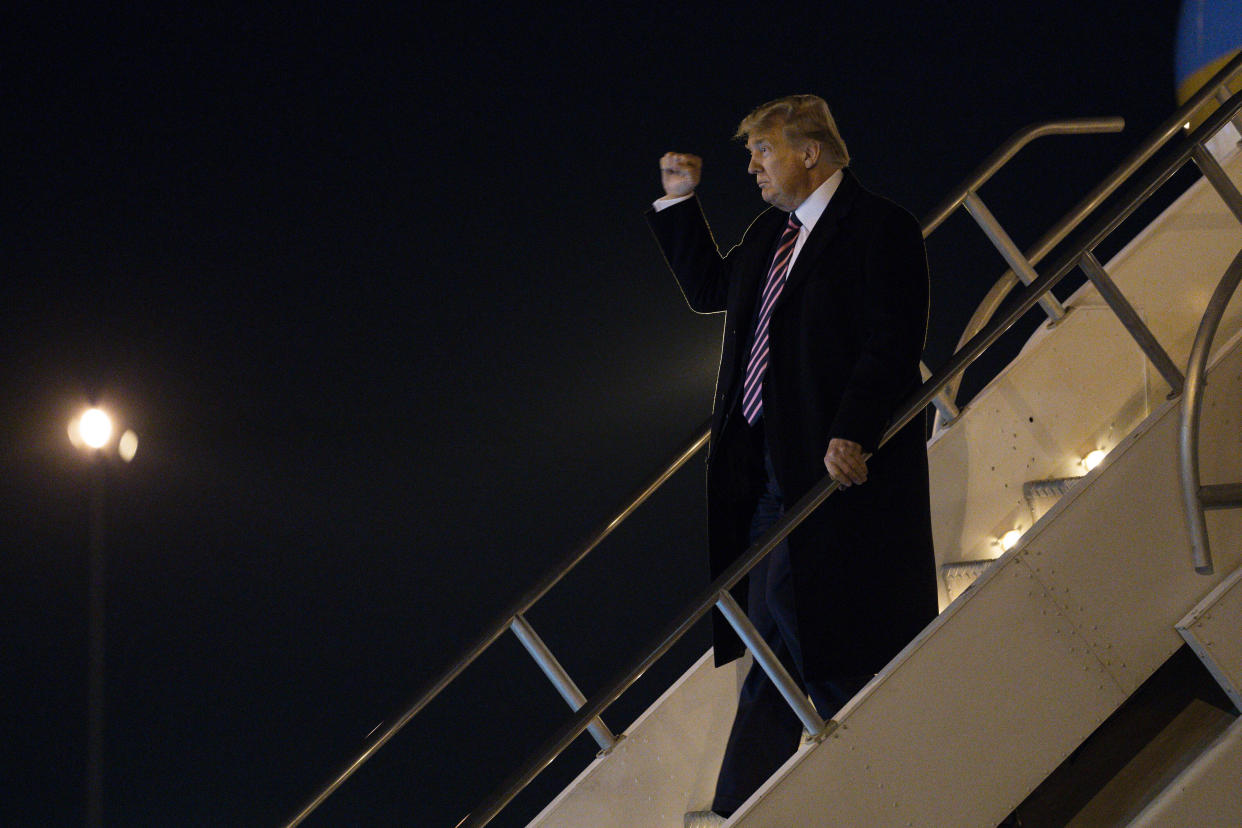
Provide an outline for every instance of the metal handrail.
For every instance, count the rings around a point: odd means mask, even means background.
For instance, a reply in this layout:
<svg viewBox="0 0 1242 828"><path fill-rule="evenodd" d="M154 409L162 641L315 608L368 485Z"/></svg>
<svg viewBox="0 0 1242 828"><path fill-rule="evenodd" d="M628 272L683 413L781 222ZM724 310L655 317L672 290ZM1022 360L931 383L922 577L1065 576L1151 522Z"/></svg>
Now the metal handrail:
<svg viewBox="0 0 1242 828"><path fill-rule="evenodd" d="M1184 126L1201 109L1214 102L1222 102L1218 93L1224 85L1242 70L1242 52L1228 63L1191 98L1164 121L1107 177L1078 202L1066 215L1026 251L1026 259L1035 266L1074 230L1129 178L1175 136L1183 131ZM976 334L996 312L1005 298L1019 281L1012 268L1002 274L978 305L957 343L957 349ZM942 221L955 206L947 201L931 213L927 221ZM955 405L960 377L946 388L944 396ZM938 415L936 429L947 419Z"/></svg>
<svg viewBox="0 0 1242 828"><path fill-rule="evenodd" d="M293 828L307 817L431 701L508 630L513 630L524 643L537 636L523 636L523 632L533 633L522 617L536 602L561 580L670 477L705 445L709 438L709 419L665 466L637 490L620 510L598 528L581 544L574 548L555 565L506 612L484 630L476 639L447 669L424 685L410 705L387 726L371 735L361 751L330 780L286 825ZM924 234L928 234L943 222L942 212L947 204L950 212L962 203L971 191L971 185L978 186L1025 145L1036 138L1054 134L1080 134L1086 132L1115 131L1120 119L1079 119L1031 126L1018 133L975 172L976 181L970 178L960 189L960 196L953 205L948 198L928 220L935 223ZM903 424L943 394L943 389L1017 319L1012 311L1003 318L1012 319L990 336L977 335L972 341L972 348L962 349L924 385L924 389L935 386L929 397L922 402L921 406L898 424ZM612 744L612 736L597 716L615 697L602 705L594 702L580 703L581 694L576 687L569 687L567 693L554 677L553 681L576 709L571 724L590 711L595 711L574 734L570 741L586 729L590 729L602 745ZM544 647L542 654L528 646L533 657L550 677L564 672ZM652 657L617 694L627 687L682 634L683 629ZM754 563L792 529L792 525L754 557ZM821 497L805 510L806 515L836 489L829 486L824 489ZM529 781L528 777L505 798L501 808ZM1075 265L1072 261L1048 286L1056 283ZM711 600L704 611L696 615L691 625L718 601ZM1023 314L1031 306L1022 301L1017 307ZM1037 302L1047 294L1047 288L1039 293L1031 303ZM787 513L787 517L804 513L800 508ZM1028 294L1044 280L1038 279L1028 289ZM1235 69L1234 61L1221 72ZM1106 190L1110 194L1121 182ZM960 366L956 370L948 371L955 365ZM541 770L546 761L538 765ZM808 496L818 491L818 486ZM995 162L995 169L988 169Z"/></svg>
<svg viewBox="0 0 1242 828"><path fill-rule="evenodd" d="M293 828L303 821L467 668L476 660L520 618L608 536L708 442L711 420L707 420L665 465L632 493L622 508L601 524L582 542L546 571L539 581L506 611L496 618L451 665L420 688L413 701L387 726L370 735L360 752L342 768L286 824L286 828Z"/></svg>
<svg viewBox="0 0 1242 828"><path fill-rule="evenodd" d="M553 735L527 763L508 777L484 803L460 822L457 828L481 828L493 819L537 774L570 745L603 710L615 701L727 594L738 581L840 486L827 476L791 507L779 521L691 602L689 606L658 637L645 655L583 706ZM1185 146L1158 168L1142 178L1130 196L1108 210L1092 224L1083 241L1058 258L1052 268L1037 277L1001 316L996 316L977 333L906 402L877 445L882 447L891 437L922 412L943 389L1028 312L1110 234L1192 157L1194 147L1214 135L1242 106L1242 95L1237 95L1228 106L1222 106L1192 133ZM836 724L830 721L821 736L832 732Z"/></svg>
<svg viewBox="0 0 1242 828"><path fill-rule="evenodd" d="M969 194L976 191L989 180L1025 146L1038 138L1053 135L1065 135L1111 133L1122 131L1126 122L1121 117L1082 118L1034 124L1021 129L990 155L949 195L944 199L923 219L923 233L926 238L947 219L967 198Z"/></svg>
<svg viewBox="0 0 1242 828"><path fill-rule="evenodd" d="M1199 472L1199 431L1206 367L1212 343L1230 299L1242 281L1242 252L1238 252L1212 294L1200 323L1188 361L1179 428L1179 472L1192 552L1192 562L1197 573L1208 575L1214 572L1204 510L1205 505ZM1209 497L1215 508L1231 505ZM1237 487L1227 485L1214 489L1226 488L1231 490Z"/></svg>
<svg viewBox="0 0 1242 828"><path fill-rule="evenodd" d="M1015 133L986 159L953 191L922 220L922 236L927 239L955 210L964 205L973 210L983 206L976 192L1025 147L1038 138L1055 135L1076 135L1118 132L1124 129L1124 119L1118 117L1069 119L1032 124ZM953 394L942 393L933 402L937 410L937 422L950 422L959 415ZM1013 248L1005 258L1012 263L1012 255L1022 256L1001 231L1000 236L988 230L992 227L1000 227L988 213L987 219L976 218L996 245L999 239L1001 246ZM1051 318L1057 319L1065 313L1057 305L1052 305L1055 299L1050 296L1045 308ZM923 362L919 363L925 380L931 373Z"/></svg>

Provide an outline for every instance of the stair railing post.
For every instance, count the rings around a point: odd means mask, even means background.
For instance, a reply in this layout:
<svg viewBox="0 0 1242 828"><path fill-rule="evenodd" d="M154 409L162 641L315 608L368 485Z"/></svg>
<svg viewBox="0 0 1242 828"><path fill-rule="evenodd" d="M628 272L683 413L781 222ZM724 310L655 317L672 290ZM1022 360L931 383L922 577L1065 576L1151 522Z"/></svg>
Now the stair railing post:
<svg viewBox="0 0 1242 828"><path fill-rule="evenodd" d="M1242 483L1234 483L1232 484L1224 484L1202 485L1199 491L1201 504L1205 510L1212 510L1242 508Z"/></svg>
<svg viewBox="0 0 1242 828"><path fill-rule="evenodd" d="M970 191L966 195L963 203L966 209L1014 272L1026 285L1030 285L1038 275L1031 263L1013 241L975 191ZM1040 299L1039 303L1053 324L1065 317L1066 311L1056 297L1049 293Z"/></svg>
<svg viewBox="0 0 1242 828"><path fill-rule="evenodd" d="M799 718L807 732L812 738L821 739L828 734L825 722L819 715L814 706L748 618L729 591L724 590L715 604L725 617L764 671Z"/></svg>
<svg viewBox="0 0 1242 828"><path fill-rule="evenodd" d="M1229 301L1242 279L1242 252L1238 252L1210 298L1197 332L1188 362L1179 429L1179 471L1193 563L1196 573L1208 575L1214 572L1204 510L1203 494L1199 473L1199 438L1202 397L1206 383L1206 368L1212 342Z"/></svg>
<svg viewBox="0 0 1242 828"><path fill-rule="evenodd" d="M586 703L587 699L545 643L525 618L519 614L511 622L510 628L515 635L571 709L576 712ZM604 723L601 717L596 716L587 728L597 743L603 751L609 751L616 745L617 738Z"/></svg>
<svg viewBox="0 0 1242 828"><path fill-rule="evenodd" d="M948 389L942 389L938 395L931 401L938 414L938 422L941 427L946 427L960 416L960 410L952 396L948 393ZM933 374L924 361L920 360L919 367L922 380L925 381Z"/></svg>
<svg viewBox="0 0 1242 828"><path fill-rule="evenodd" d="M1122 324L1131 335L1172 389L1172 396L1182 393L1184 377L1167 353L1113 281L1092 251L1087 250L1079 261L1080 267L1091 281Z"/></svg>
<svg viewBox="0 0 1242 828"><path fill-rule="evenodd" d="M1216 88L1214 95L1219 103L1224 104L1231 98L1232 94L1227 84L1223 83ZM1235 113L1231 122L1241 137L1242 135L1242 113Z"/></svg>
<svg viewBox="0 0 1242 828"><path fill-rule="evenodd" d="M1206 148L1202 143L1198 143L1193 150L1193 158L1202 173L1236 218L1242 223L1242 195L1217 160Z"/></svg>

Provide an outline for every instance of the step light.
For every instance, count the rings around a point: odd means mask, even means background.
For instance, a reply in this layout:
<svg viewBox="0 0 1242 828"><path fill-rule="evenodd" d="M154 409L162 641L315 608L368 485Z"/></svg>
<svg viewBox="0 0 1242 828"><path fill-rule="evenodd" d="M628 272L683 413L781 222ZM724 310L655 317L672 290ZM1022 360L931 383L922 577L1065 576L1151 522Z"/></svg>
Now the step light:
<svg viewBox="0 0 1242 828"><path fill-rule="evenodd" d="M1102 449L1097 449L1088 453L1081 461L1082 466L1089 472L1099 465L1106 455L1106 451Z"/></svg>

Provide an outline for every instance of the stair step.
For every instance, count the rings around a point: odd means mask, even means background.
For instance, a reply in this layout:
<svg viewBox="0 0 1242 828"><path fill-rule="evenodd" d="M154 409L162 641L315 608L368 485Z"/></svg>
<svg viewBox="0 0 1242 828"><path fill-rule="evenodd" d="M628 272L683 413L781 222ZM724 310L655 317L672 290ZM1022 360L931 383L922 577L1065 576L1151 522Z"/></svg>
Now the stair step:
<svg viewBox="0 0 1242 828"><path fill-rule="evenodd" d="M1038 521L1076 482L1080 480L1082 476L1075 476L1026 481L1023 485L1023 495L1031 514L1032 523Z"/></svg>

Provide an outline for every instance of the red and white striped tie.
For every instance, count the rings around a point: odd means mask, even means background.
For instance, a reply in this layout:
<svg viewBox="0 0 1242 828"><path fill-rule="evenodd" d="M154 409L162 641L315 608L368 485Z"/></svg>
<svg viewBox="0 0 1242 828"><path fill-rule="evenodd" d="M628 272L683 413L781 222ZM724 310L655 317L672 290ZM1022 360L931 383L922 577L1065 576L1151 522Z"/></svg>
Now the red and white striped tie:
<svg viewBox="0 0 1242 828"><path fill-rule="evenodd" d="M754 425L762 411L762 392L763 378L768 367L769 347L768 329L772 308L779 297L784 285L801 225L795 213L791 212L769 272L760 300L761 304L743 387L743 413L748 423Z"/></svg>

